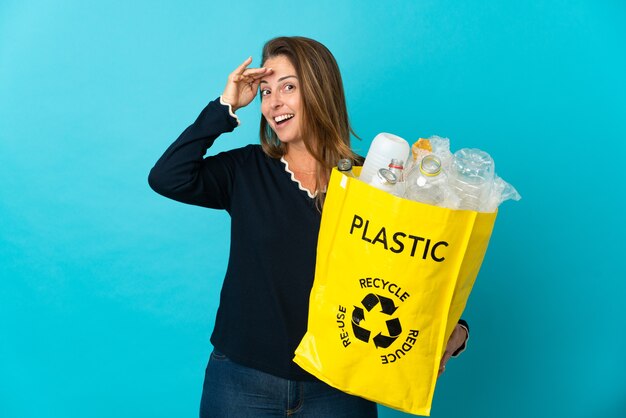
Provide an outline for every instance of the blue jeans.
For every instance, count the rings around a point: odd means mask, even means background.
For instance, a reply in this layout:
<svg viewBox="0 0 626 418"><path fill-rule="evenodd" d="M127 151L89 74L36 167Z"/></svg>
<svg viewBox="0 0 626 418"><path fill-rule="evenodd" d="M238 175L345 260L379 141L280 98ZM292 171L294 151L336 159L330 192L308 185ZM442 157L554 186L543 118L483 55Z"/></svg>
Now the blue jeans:
<svg viewBox="0 0 626 418"><path fill-rule="evenodd" d="M312 418L377 418L377 407L375 403L337 390L320 381L291 381L234 363L219 351L212 351L206 371L200 408L200 418L225 418L229 417L244 418L281 417L290 416Z"/></svg>

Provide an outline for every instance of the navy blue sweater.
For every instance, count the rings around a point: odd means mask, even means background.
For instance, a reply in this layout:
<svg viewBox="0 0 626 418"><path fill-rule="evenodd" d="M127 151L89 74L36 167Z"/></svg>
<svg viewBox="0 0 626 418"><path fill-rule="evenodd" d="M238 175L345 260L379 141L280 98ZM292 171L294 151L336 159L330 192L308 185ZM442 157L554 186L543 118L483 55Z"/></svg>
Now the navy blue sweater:
<svg viewBox="0 0 626 418"><path fill-rule="evenodd" d="M309 297L314 277L317 240L321 216L315 206L315 201L293 181L283 162L266 156L259 145L252 145L204 158L205 152L220 134L232 131L238 123L229 113L228 108L215 100L206 107L196 119L165 152L150 172L149 184L157 193L182 202L217 209L225 209L231 216L231 234L230 255L211 342L220 351L237 363L292 380L310 380L314 378L293 362L294 351L306 331Z"/></svg>

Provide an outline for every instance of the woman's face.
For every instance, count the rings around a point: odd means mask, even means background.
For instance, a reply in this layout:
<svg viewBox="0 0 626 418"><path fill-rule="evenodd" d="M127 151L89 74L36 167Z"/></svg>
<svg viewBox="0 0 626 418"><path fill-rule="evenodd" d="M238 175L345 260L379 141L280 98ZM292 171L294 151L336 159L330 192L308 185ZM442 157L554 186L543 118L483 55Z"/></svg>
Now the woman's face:
<svg viewBox="0 0 626 418"><path fill-rule="evenodd" d="M295 69L287 57L281 55L267 59L263 66L274 70L261 80L259 87L262 100L261 111L267 122L274 131L281 142L294 144L302 142L301 130L302 106L299 80L298 80Z"/></svg>

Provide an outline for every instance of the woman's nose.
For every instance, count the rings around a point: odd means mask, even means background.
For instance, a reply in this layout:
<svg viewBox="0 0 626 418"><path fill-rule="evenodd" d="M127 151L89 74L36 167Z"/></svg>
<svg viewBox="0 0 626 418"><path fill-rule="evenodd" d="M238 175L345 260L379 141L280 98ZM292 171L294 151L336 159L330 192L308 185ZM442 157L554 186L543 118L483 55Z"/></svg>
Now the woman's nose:
<svg viewBox="0 0 626 418"><path fill-rule="evenodd" d="M282 104L282 100L279 96L278 94L273 94L271 95L270 96L270 106L275 109L280 107Z"/></svg>

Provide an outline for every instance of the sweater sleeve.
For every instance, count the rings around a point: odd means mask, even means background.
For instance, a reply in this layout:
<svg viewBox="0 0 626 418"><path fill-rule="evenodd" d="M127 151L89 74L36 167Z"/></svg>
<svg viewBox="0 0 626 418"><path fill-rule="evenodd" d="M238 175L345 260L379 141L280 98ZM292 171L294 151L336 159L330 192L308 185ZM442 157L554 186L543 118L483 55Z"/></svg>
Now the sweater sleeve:
<svg viewBox="0 0 626 418"><path fill-rule="evenodd" d="M208 104L200 114L194 123L184 130L180 136L170 145L151 170L148 177L148 183L154 191L164 196L184 203L211 208L230 210L230 198L238 159L240 150L225 152L209 157L204 158L206 151L214 142L220 134L233 131L238 124L238 120L230 111L230 107L218 98Z"/></svg>

